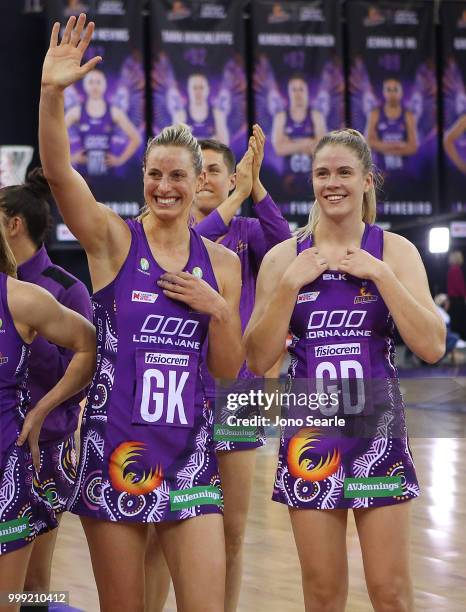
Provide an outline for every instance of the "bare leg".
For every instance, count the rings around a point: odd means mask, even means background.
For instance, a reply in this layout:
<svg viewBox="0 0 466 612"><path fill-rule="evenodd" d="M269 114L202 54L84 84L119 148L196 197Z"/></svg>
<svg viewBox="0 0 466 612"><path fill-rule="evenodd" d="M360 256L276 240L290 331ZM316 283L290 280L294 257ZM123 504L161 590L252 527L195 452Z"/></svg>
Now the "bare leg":
<svg viewBox="0 0 466 612"><path fill-rule="evenodd" d="M361 547L367 586L371 601L376 612L412 612L414 608L409 559L409 520L411 503L406 502L389 506L369 509L359 509L354 511Z"/></svg>
<svg viewBox="0 0 466 612"><path fill-rule="evenodd" d="M224 608L225 574L225 556L223 524L222 516L218 514L208 514L181 521L161 523L157 525L157 530L173 581L174 586L178 612L223 612Z"/></svg>
<svg viewBox="0 0 466 612"><path fill-rule="evenodd" d="M290 515L296 544L301 566L303 588L306 612L344 612L348 588L348 571L346 541L347 510L302 510L290 509Z"/></svg>
<svg viewBox="0 0 466 612"><path fill-rule="evenodd" d="M224 524L226 556L225 612L235 612L237 608L240 592L242 573L243 544L252 486L253 477L256 458L256 448L238 451L225 451L217 452L217 456L224 498Z"/></svg>
<svg viewBox="0 0 466 612"><path fill-rule="evenodd" d="M89 546L94 574L98 590L101 612L144 612L144 561L147 538L147 524L123 522L115 523L81 516L81 520Z"/></svg>
<svg viewBox="0 0 466 612"><path fill-rule="evenodd" d="M145 559L145 577L146 587L145 608L146 612L162 612L168 596L170 584L170 575L155 526L150 524L148 531L148 538Z"/></svg>
<svg viewBox="0 0 466 612"><path fill-rule="evenodd" d="M15 550L0 556L0 593L22 592L24 589L24 584L27 567L32 550L32 543ZM4 605L0 604L0 612L18 612L20 605Z"/></svg>
<svg viewBox="0 0 466 612"><path fill-rule="evenodd" d="M33 543L32 550L27 570L24 588L25 591L40 591L45 592L50 591L51 565L58 532L58 527L37 537ZM57 522L60 522L62 514L56 515Z"/></svg>

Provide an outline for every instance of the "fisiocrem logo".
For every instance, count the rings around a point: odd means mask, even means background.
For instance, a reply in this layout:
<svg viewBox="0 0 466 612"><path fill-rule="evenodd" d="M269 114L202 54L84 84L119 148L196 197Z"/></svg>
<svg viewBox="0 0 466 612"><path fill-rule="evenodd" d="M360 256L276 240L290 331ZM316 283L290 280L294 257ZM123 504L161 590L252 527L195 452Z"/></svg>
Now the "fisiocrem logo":
<svg viewBox="0 0 466 612"><path fill-rule="evenodd" d="M153 365L164 365L184 367L188 367L189 363L189 355L171 354L155 352L145 353L145 363Z"/></svg>
<svg viewBox="0 0 466 612"><path fill-rule="evenodd" d="M349 355L361 355L361 348L359 343L348 343L345 344L321 345L314 347L315 353L315 357L319 358L336 356Z"/></svg>

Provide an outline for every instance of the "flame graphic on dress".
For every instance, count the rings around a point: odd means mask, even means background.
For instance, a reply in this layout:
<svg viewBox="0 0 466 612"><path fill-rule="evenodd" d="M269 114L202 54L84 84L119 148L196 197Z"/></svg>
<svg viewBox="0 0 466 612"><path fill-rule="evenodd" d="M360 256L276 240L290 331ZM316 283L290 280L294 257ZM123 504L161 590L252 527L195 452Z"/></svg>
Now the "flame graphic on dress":
<svg viewBox="0 0 466 612"><path fill-rule="evenodd" d="M325 460L322 455L317 464L315 458L312 459L305 456L307 452L313 450L318 444L322 436L318 429L314 428L304 428L299 431L290 441L288 449L288 465L290 473L296 478L301 478L308 481L321 481L328 477L337 471L341 462L341 455L338 449L334 448L332 452L328 451Z"/></svg>
<svg viewBox="0 0 466 612"><path fill-rule="evenodd" d="M158 464L154 469L150 469L148 474L142 471L142 475L132 471L128 471L132 465L137 464L137 458L141 457L146 445L140 442L128 441L120 444L113 452L110 457L109 464L109 475L113 487L119 491L129 493L135 495L141 495L149 493L161 485L163 478L163 474L162 467Z"/></svg>

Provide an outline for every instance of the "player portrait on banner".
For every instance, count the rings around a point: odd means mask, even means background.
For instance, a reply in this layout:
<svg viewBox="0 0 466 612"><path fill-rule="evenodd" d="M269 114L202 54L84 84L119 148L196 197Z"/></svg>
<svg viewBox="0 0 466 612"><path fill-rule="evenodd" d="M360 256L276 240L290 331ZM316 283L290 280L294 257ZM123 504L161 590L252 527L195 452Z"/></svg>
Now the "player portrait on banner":
<svg viewBox="0 0 466 612"><path fill-rule="evenodd" d="M291 170L295 173L299 172L310 173L311 159L316 143L327 132L325 117L321 111L311 107L309 97L309 86L304 76L297 73L289 78L287 85L287 105L285 110L277 112L273 118L272 133L272 140L276 153L281 156L288 156Z"/></svg>
<svg viewBox="0 0 466 612"><path fill-rule="evenodd" d="M193 72L188 76L186 88L188 100L185 106L174 112L172 116L174 124L179 123L185 123L189 125L194 136L199 139L214 139L219 141L226 145L229 145L229 134L226 119L226 115L217 102L216 107L210 100L210 86L207 76L201 72Z"/></svg>
<svg viewBox="0 0 466 612"><path fill-rule="evenodd" d="M378 154L378 166L381 171L391 171L402 170L404 166L404 157L416 154L418 147L417 131L414 113L406 108L403 102L403 86L398 77L386 76L382 84L382 92L383 98L378 106L369 113L368 118L366 132L367 139L372 151Z"/></svg>
<svg viewBox="0 0 466 612"><path fill-rule="evenodd" d="M152 100L152 133L157 134L169 124L186 123L196 138L217 140L231 148L238 158L242 157L247 143L247 82L245 64L245 36L241 5L243 0L223 0L217 3L203 3L192 0L181 2L173 0L151 0L151 25L152 61L151 78Z"/></svg>
<svg viewBox="0 0 466 612"><path fill-rule="evenodd" d="M466 175L466 89L465 82L466 78L462 73L456 61L452 57L445 70L443 81L444 107L445 128L443 140L444 150L449 162L462 174Z"/></svg>
<svg viewBox="0 0 466 612"><path fill-rule="evenodd" d="M419 4L405 10L402 3L355 1L347 5L349 44L351 62L349 79L350 99L350 125L364 134L372 151L374 163L383 178L383 187L378 204L378 212L380 216L431 215L438 203L437 178L437 96L433 12L428 2L423 9Z"/></svg>
<svg viewBox="0 0 466 612"><path fill-rule="evenodd" d="M176 123L186 123L191 129L194 136L199 139L216 139L229 147L246 133L245 101L246 79L241 58L230 58L221 68L220 74L216 75L207 72L206 68L200 69L193 65L191 72L184 75L176 75L174 66L166 52L160 52L152 73L152 81L154 100L154 133L158 133L165 126Z"/></svg>
<svg viewBox="0 0 466 612"><path fill-rule="evenodd" d="M263 125L271 143L264 164L281 177L281 183L288 199L305 200L310 196L310 176L312 155L317 142L328 130L339 126L343 107L343 78L337 64L330 60L324 63L320 73L311 75L304 72L294 71L286 79L284 72L277 75L267 55L263 54L257 60L254 76L254 87L256 107L256 120ZM288 54L288 61L292 61L294 56L302 52L295 51Z"/></svg>
<svg viewBox="0 0 466 612"><path fill-rule="evenodd" d="M110 174L112 169L121 167L132 158L142 144L141 123L138 127L128 114L131 106L131 88L121 77L113 80L114 85L112 95L108 93L108 79L100 68L91 71L83 78L81 91L68 92L67 98L68 108L64 118L70 133L72 148L72 164L90 178Z"/></svg>

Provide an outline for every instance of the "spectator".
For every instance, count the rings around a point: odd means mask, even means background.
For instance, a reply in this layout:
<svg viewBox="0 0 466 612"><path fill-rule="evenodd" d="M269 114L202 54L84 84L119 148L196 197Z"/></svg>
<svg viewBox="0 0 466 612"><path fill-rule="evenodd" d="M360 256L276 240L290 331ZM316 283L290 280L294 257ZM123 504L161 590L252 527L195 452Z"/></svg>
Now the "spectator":
<svg viewBox="0 0 466 612"><path fill-rule="evenodd" d="M462 267L464 261L462 252L458 250L452 250L449 255L449 266L447 276L447 291L450 304L449 310L449 314L451 318L451 330L458 333L463 340L466 340L466 309L465 305L466 293L466 287Z"/></svg>

